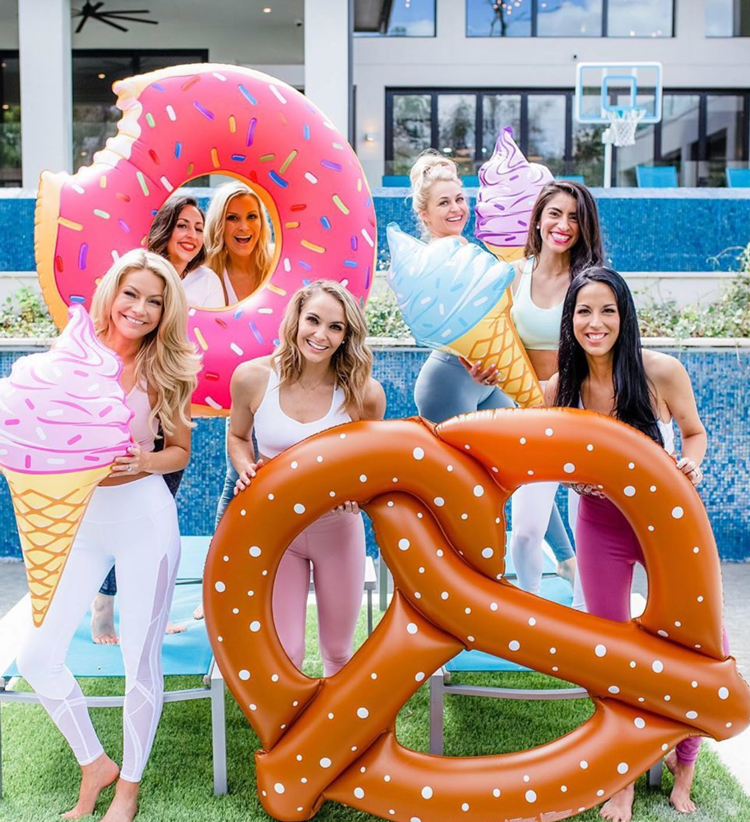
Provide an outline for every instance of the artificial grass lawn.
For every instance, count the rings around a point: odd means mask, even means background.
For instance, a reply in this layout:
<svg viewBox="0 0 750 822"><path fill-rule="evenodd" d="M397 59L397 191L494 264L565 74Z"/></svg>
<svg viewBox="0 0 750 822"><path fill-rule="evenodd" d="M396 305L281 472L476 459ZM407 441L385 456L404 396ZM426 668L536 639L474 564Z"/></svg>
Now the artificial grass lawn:
<svg viewBox="0 0 750 822"><path fill-rule="evenodd" d="M270 819L258 803L254 775L254 753L258 747L257 738L229 694L227 694L227 756L230 794L216 798L213 794L209 699L165 705L151 758L144 777L138 822L249 822ZM2 703L4 800L0 800L1 822L42 822L54 820L75 803L79 771L71 752L41 707ZM456 697L446 698L445 751L447 755L478 755L515 751L552 740L584 722L593 710L589 700L568 700L550 703ZM699 811L688 818L676 813L667 802L672 778L665 770L663 791L650 791L641 777L637 786L634 819L643 822L688 820L696 822L750 821L750 801L713 753L703 746L693 792ZM429 750L429 693L425 684L403 708L398 718L397 733L401 743L418 751ZM106 750L117 762L121 758L121 712L116 709L92 710L93 721ZM522 687L540 687L563 683L533 674L463 674L454 681ZM368 822L375 818L344 806L327 802L315 818L321 822ZM315 641L314 613L312 609L308 623L308 661L304 670L314 676L323 670ZM80 680L86 694L120 693L124 682L119 679ZM195 677L169 678L168 690L195 686ZM112 796L112 787L101 796L94 816L102 816ZM583 822L601 820L595 809L576 817ZM358 629L357 642L365 641L364 617Z"/></svg>

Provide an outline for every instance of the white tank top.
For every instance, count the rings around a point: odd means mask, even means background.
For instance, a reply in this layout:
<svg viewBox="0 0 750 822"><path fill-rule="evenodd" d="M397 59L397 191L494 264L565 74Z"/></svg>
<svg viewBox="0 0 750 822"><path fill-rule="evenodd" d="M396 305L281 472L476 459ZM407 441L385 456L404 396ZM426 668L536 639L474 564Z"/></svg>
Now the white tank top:
<svg viewBox="0 0 750 822"><path fill-rule="evenodd" d="M275 457L287 448L306 438L329 428L352 421L350 416L343 407L344 399L344 392L338 385L334 389L330 407L325 416L317 420L305 423L292 419L283 412L280 403L279 378L276 369L272 367L264 397L254 415L254 427L259 453L269 458Z"/></svg>

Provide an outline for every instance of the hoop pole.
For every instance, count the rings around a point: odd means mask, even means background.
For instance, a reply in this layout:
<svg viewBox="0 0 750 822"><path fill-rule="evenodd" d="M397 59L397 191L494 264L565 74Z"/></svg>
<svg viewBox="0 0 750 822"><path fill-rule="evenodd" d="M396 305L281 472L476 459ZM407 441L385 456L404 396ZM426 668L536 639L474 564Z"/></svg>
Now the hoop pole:
<svg viewBox="0 0 750 822"><path fill-rule="evenodd" d="M603 183L603 187L607 189L611 188L612 180L612 143L606 140L604 147L604 162Z"/></svg>

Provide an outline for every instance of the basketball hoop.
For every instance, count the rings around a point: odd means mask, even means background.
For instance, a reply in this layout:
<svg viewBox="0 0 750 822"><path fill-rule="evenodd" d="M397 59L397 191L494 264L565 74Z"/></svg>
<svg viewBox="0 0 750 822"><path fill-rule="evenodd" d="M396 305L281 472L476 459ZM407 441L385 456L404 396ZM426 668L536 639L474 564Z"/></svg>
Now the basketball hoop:
<svg viewBox="0 0 750 822"><path fill-rule="evenodd" d="M602 135L603 141L619 147L634 145L637 126L647 113L645 109L637 108L614 108L605 111L610 123L609 129Z"/></svg>

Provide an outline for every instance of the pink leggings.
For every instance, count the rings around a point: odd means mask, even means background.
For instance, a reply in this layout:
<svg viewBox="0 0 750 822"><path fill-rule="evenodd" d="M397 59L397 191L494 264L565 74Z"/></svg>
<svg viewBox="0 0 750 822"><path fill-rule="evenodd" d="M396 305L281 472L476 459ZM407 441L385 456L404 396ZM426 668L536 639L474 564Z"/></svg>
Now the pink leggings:
<svg viewBox="0 0 750 822"><path fill-rule="evenodd" d="M592 614L624 623L630 619L630 597L634 566L636 562L644 564L641 547L628 521L612 502L606 499L582 496L579 503L576 533L578 567L587 611ZM702 739L696 736L682 741L676 747L677 760L683 764L693 764L697 759ZM724 652L729 653L727 637L724 631Z"/></svg>
<svg viewBox="0 0 750 822"><path fill-rule="evenodd" d="M273 616L279 639L287 654L297 667L301 668L305 654L305 629L311 565L318 611L318 631L325 676L332 676L340 670L352 656L353 635L361 607L365 572L365 533L361 515L331 513L322 517L302 532L287 549L279 566L273 592Z"/></svg>

